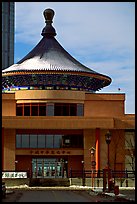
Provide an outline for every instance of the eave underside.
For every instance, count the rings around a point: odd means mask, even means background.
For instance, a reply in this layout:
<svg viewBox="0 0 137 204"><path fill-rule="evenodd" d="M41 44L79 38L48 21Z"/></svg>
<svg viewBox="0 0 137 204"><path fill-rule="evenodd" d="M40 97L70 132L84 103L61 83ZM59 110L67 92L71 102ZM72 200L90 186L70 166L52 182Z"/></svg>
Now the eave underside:
<svg viewBox="0 0 137 204"><path fill-rule="evenodd" d="M21 90L21 88L32 89L48 89L48 87L51 87L51 89L66 89L70 90L73 88L77 90L91 91L94 92L101 89L109 84L110 83L103 78L97 78L97 77L79 74L79 75L74 73L72 74L63 73L58 74L54 73L44 74L32 73L34 74L26 74L10 75L6 75L2 77L2 88L3 92L6 91L11 90L14 88L17 90Z"/></svg>

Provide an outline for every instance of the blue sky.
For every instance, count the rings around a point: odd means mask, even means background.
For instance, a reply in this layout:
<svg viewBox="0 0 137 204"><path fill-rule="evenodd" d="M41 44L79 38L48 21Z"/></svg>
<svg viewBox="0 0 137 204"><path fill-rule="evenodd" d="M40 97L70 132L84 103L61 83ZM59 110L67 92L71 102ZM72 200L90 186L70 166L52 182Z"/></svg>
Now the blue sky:
<svg viewBox="0 0 137 204"><path fill-rule="evenodd" d="M55 11L55 15L53 19L53 26L56 30L57 35L56 38L61 45L76 59L84 65L87 66L93 70L106 75L112 78L112 82L109 86L102 89L97 93L125 93L126 98L125 103L125 113L135 113L135 2L15 2L15 58L14 63L16 63L32 50L42 38L41 34L42 30L45 26L45 20L42 12L49 7ZM119 87L121 91L117 91Z"/></svg>

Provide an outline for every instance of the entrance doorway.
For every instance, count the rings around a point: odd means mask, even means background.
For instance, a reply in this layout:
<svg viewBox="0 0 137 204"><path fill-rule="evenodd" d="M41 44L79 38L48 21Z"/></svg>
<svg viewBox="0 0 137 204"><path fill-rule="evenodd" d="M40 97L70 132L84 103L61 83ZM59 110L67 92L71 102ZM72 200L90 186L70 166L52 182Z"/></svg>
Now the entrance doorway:
<svg viewBox="0 0 137 204"><path fill-rule="evenodd" d="M60 159L61 160L54 158L36 158L32 159L32 177L35 178L63 178L64 176L64 162Z"/></svg>

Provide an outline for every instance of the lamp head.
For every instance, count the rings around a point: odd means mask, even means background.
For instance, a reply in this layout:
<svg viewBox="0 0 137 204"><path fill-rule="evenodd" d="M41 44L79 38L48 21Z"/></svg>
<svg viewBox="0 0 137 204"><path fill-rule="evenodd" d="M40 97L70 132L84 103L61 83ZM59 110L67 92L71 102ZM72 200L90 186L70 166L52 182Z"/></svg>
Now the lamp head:
<svg viewBox="0 0 137 204"><path fill-rule="evenodd" d="M108 132L105 134L106 143L109 144L110 144L111 140L111 135L110 131L106 131Z"/></svg>
<svg viewBox="0 0 137 204"><path fill-rule="evenodd" d="M94 155L95 151L95 149L96 148L92 147L89 149L91 154Z"/></svg>

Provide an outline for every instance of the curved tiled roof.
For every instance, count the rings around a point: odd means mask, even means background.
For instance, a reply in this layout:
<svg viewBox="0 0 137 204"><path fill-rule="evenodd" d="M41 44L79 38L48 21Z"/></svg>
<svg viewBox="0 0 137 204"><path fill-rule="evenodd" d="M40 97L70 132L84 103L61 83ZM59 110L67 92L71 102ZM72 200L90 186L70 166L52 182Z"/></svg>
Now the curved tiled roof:
<svg viewBox="0 0 137 204"><path fill-rule="evenodd" d="M44 14L46 21L46 25L42 31L42 35L43 37L40 41L25 57L15 64L3 70L2 71L2 87L21 86L32 86L30 85L37 86L44 85L45 87L51 83L51 84L56 81L58 85L63 86L68 86L69 88L74 84L76 88L80 88L80 90L90 90L95 91L107 86L111 83L111 78L105 75L98 73L82 64L70 55L60 44L55 38L56 32L52 25L52 20L55 12L51 9L45 9ZM62 75L65 76L65 84L63 84ZM76 81L73 84L72 80ZM71 77L72 74L75 77ZM35 80L33 79L35 75ZM54 83L54 88L56 85ZM42 75L43 77L39 76ZM81 84L81 86L78 85Z"/></svg>
<svg viewBox="0 0 137 204"><path fill-rule="evenodd" d="M21 60L16 64L14 64L8 68L4 70L3 69L3 73L13 71L20 71L41 70L48 71L46 70L53 71L57 70L62 71L78 71L83 72L98 73L94 71L83 65L71 56L58 42L54 37L43 37L42 39L33 50L29 53Z"/></svg>

